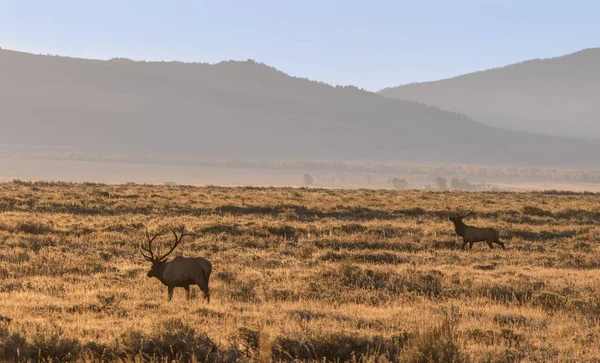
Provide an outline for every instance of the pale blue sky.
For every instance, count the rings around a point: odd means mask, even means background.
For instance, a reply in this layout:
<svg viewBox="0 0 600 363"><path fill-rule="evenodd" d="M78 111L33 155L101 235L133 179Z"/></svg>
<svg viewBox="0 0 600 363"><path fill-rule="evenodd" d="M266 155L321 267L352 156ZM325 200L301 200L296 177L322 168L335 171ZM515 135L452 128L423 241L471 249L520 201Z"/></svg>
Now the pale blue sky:
<svg viewBox="0 0 600 363"><path fill-rule="evenodd" d="M0 47L37 53L106 59L118 56L141 60L170 60L216 62L229 59L242 60L250 58L266 63L293 75L334 84L351 84L372 90L417 81L433 80L530 59L556 56L587 48L600 46L600 1L474 1L336 1L328 0L274 1L258 0L254 1L98 0L0 0Z"/></svg>

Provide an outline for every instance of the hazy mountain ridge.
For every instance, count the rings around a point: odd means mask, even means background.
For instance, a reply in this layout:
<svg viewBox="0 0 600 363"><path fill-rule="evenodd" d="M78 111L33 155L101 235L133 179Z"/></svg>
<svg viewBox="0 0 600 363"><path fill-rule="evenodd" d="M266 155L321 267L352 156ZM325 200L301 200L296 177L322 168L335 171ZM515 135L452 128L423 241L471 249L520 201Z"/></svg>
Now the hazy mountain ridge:
<svg viewBox="0 0 600 363"><path fill-rule="evenodd" d="M462 115L415 103L389 99L352 87L337 87L290 76L271 67L251 61L243 62L228 61L216 64L168 62L137 62L121 59L105 61L38 55L0 50L0 105L6 126L0 136L0 144L67 145L80 150L122 153L144 152L159 155L185 155L230 157L252 159L376 160L553 165L599 165L598 159L589 156L600 150L598 146L557 138L505 131L480 124Z"/></svg>
<svg viewBox="0 0 600 363"><path fill-rule="evenodd" d="M412 84L380 90L380 94L390 98L418 102L465 114L480 122L497 127L564 136L572 136L590 138L600 138L600 108L595 105L600 95L600 48L591 48L560 57L526 61L502 67L472 73L439 81Z"/></svg>

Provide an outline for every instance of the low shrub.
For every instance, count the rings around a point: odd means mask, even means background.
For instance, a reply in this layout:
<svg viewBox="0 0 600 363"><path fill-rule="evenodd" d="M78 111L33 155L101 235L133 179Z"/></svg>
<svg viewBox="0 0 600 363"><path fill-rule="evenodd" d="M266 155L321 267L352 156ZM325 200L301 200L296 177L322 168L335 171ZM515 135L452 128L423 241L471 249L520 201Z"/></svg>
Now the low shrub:
<svg viewBox="0 0 600 363"><path fill-rule="evenodd" d="M410 341L408 349L402 353L400 361L405 362L417 363L444 362L452 362L456 363L469 361L467 357L464 353L459 343L458 335L453 324L448 320L444 320L441 324L425 331L419 334Z"/></svg>

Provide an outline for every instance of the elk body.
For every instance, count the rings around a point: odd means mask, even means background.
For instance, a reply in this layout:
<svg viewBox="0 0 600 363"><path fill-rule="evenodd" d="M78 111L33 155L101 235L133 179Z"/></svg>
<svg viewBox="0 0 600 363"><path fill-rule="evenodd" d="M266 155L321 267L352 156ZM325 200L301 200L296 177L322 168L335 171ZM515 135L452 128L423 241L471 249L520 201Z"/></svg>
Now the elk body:
<svg viewBox="0 0 600 363"><path fill-rule="evenodd" d="M456 233L463 238L463 244L461 249L465 249L468 242L469 246L469 249L472 249L473 243L485 241L492 250L494 242L499 245L504 249L506 249L504 243L499 240L499 235L498 231L492 228L480 228L466 225L463 221L464 218L475 213L476 212L470 212L466 214L458 214L455 216L450 216L449 219L454 224Z"/></svg>
<svg viewBox="0 0 600 363"><path fill-rule="evenodd" d="M157 234L151 237L146 229L146 237L148 241L148 247L140 246L142 255L147 261L152 262L152 266L147 275L148 278L156 278L168 287L168 300L171 300L175 287L183 287L186 291L186 296L189 301L190 297L190 285L198 285L203 293L206 300L210 303L209 280L212 269L212 264L207 260L201 257L189 258L179 256L170 261L166 261L167 258L179 244L183 238L188 235L181 229L179 236L176 231L172 230L175 239L171 248L166 254L155 256L152 247L152 242L162 234Z"/></svg>

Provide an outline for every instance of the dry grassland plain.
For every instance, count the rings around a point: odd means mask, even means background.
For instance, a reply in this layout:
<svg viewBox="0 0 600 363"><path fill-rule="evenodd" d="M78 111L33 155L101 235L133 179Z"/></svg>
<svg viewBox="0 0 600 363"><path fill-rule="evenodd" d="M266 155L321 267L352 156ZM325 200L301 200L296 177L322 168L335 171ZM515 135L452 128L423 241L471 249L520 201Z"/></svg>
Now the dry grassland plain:
<svg viewBox="0 0 600 363"><path fill-rule="evenodd" d="M14 182L0 184L0 356L2 360L91 361L287 361L291 360L445 362L600 361L600 194L559 192L520 193L498 192L447 192L273 188L243 188ZM182 224L199 235L185 240L172 255L202 256L213 262L210 305L203 301L198 287L193 287L195 298L186 302L184 289L176 289L173 300L167 303L167 289L158 280L145 277L150 266L138 252L145 226L154 231ZM457 209L476 209L478 214L465 220L467 224L498 228L508 250L491 249L484 243L476 243L472 251L460 251L461 244L446 216Z"/></svg>

